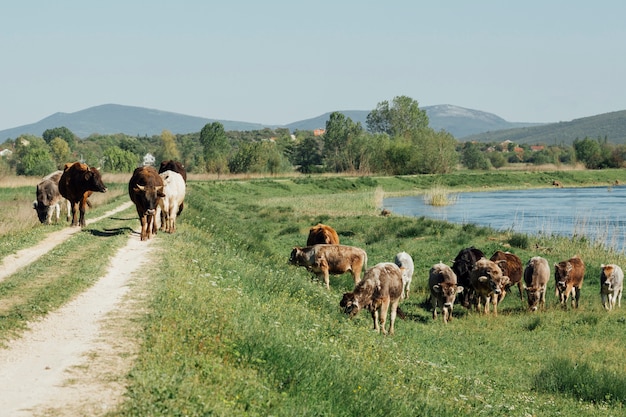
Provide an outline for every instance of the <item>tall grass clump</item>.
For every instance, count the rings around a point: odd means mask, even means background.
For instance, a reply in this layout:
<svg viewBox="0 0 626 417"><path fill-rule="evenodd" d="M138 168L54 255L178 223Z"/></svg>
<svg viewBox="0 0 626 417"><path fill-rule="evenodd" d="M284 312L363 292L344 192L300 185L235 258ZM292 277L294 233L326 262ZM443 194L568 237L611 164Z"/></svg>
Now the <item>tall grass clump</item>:
<svg viewBox="0 0 626 417"><path fill-rule="evenodd" d="M424 197L424 202L429 205L436 206L445 206L450 205L456 203L457 197L456 195L450 193L450 190L446 187L439 184L434 186L425 192Z"/></svg>

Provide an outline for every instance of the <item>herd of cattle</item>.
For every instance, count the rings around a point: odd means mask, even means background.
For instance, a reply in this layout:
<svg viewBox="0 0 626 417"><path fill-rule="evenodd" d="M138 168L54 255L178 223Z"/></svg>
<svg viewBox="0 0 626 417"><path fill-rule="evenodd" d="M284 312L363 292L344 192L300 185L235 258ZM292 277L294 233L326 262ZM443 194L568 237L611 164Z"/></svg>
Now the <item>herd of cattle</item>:
<svg viewBox="0 0 626 417"><path fill-rule="evenodd" d="M131 201L135 204L141 226L141 240L146 240L157 233L157 228L169 233L174 233L176 229L176 218L183 211L187 177L185 167L177 161L170 160L161 162L158 172L153 166L144 166L136 168L129 182L128 190ZM63 170L56 171L43 178L36 188L36 199L33 204L41 223L50 224L54 219L58 222L60 215L60 205L65 202L67 208L67 219L74 226L85 227L85 208L92 205L88 198L95 192L106 192L107 188L104 184L99 170L80 162L66 163Z"/></svg>
<svg viewBox="0 0 626 417"><path fill-rule="evenodd" d="M461 250L455 258L451 267L441 262L430 267L428 282L433 319L437 319L437 311L441 310L444 323L450 320L454 304L458 302L465 307L488 314L492 305L494 315L497 315L497 307L512 287L517 286L521 302L525 291L529 310L534 311L545 308L547 286L551 275L551 268L545 258L538 256L533 257L524 265L518 256L509 252L497 251L488 259L480 249L469 247ZM347 272L351 273L355 284L353 292L344 293L339 305L351 318L362 309L370 310L375 330L388 334L385 325L388 311L391 307L389 333L394 334L394 325L400 301L409 296L414 267L412 257L405 252L398 253L393 262L383 262L367 269L367 255L364 250L353 246L340 245L338 235L332 227L319 224L310 228L306 246L293 248L289 260L290 264L303 267L324 279L325 286L329 289L329 275L339 275ZM562 306L566 308L569 297L574 308L578 307L581 289L585 273L585 264L578 255L554 264L555 293ZM601 299L605 310L612 310L616 303L620 308L624 275L622 269L613 263L601 266ZM360 271L365 271L362 280Z"/></svg>

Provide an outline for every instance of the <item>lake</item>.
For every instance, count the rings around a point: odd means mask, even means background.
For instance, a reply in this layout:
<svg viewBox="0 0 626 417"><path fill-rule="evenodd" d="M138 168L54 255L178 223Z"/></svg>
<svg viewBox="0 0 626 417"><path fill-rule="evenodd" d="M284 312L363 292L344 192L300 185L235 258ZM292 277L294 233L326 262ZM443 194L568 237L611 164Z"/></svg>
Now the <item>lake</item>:
<svg viewBox="0 0 626 417"><path fill-rule="evenodd" d="M451 193L450 197L456 197L456 203L443 207L436 207L426 204L423 196L416 196L385 198L383 204L385 208L398 215L425 217L461 224L471 223L482 226L487 226L500 231L510 231L534 235L584 236L591 240L623 252L626 244L626 186L605 187L563 188L477 192Z"/></svg>

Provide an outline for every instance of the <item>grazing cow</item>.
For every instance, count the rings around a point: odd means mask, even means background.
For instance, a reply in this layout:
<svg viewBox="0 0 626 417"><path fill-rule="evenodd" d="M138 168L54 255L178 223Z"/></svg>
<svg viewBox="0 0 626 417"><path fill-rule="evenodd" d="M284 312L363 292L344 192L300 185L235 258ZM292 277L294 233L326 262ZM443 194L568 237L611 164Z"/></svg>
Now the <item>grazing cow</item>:
<svg viewBox="0 0 626 417"><path fill-rule="evenodd" d="M572 307L577 308L579 304L580 292L583 282L585 270L585 265L581 258L576 255L568 260L559 262L554 264L555 268L555 278L556 294L559 299L562 306L566 308L568 296L572 293Z"/></svg>
<svg viewBox="0 0 626 417"><path fill-rule="evenodd" d="M603 307L610 312L614 307L617 300L618 307L621 307L621 302L624 274L622 269L618 265L612 264L607 265L603 264L601 266L601 274L600 278L601 288L600 290Z"/></svg>
<svg viewBox="0 0 626 417"><path fill-rule="evenodd" d="M319 223L317 225L310 228L309 233L307 240L307 246L311 246L317 244L332 244L339 245L339 238L337 233L332 227Z"/></svg>
<svg viewBox="0 0 626 417"><path fill-rule="evenodd" d="M364 250L353 246L321 244L303 247L294 247L289 258L289 263L298 266L303 266L318 276L323 276L326 288L329 289L329 274L339 275L350 271L356 285L360 280L360 275L362 270L367 267L367 255Z"/></svg>
<svg viewBox="0 0 626 417"><path fill-rule="evenodd" d="M559 181L555 180L553 180L552 185L559 188L563 188L563 184Z"/></svg>
<svg viewBox="0 0 626 417"><path fill-rule="evenodd" d="M477 261L485 256L482 251L472 246L472 247L462 249L457 255L453 262L452 269L457 277L457 281L464 289L462 293L461 300L462 305L467 308L470 308L471 303L473 296L473 289L470 282L470 274Z"/></svg>
<svg viewBox="0 0 626 417"><path fill-rule="evenodd" d="M43 178L36 186L36 199L33 203L33 207L37 213L39 221L43 224L51 224L53 215L55 215L55 222L58 222L60 215L60 203L65 200L67 207L67 216L70 213L69 202L61 196L58 185L63 171L59 170L52 173Z"/></svg>
<svg viewBox="0 0 626 417"><path fill-rule="evenodd" d="M177 161L173 160L166 160L161 162L158 172L160 174L168 170L173 171L179 173L182 177L186 185L187 175L186 170L183 164ZM184 203L181 201L180 206L179 204L177 215L180 215L183 210Z"/></svg>
<svg viewBox="0 0 626 417"><path fill-rule="evenodd" d="M394 263L400 267L402 272L403 288L402 299L407 298L408 300L410 289L410 285L412 281L412 277L414 272L414 265L412 257L408 253L404 252L401 252L396 255L394 259Z"/></svg>
<svg viewBox="0 0 626 417"><path fill-rule="evenodd" d="M483 305L485 314L489 313L489 303L493 304L494 315L497 315L497 307L501 293L509 281L508 277L503 275L499 266L494 262L486 258L481 258L476 263L470 274L470 284L472 285L475 296L473 302L477 311L479 312L481 301Z"/></svg>
<svg viewBox="0 0 626 417"><path fill-rule="evenodd" d="M384 262L376 265L365 272L364 279L356 284L353 292L348 293L344 293L340 305L344 312L352 317L356 315L362 307L371 312L375 331L387 334L385 326L387 313L391 305L389 334L394 335L394 325L399 303L401 299L402 291L402 275L400 269L396 264L389 262Z"/></svg>
<svg viewBox="0 0 626 417"><path fill-rule="evenodd" d="M86 225L85 220L85 214L86 206L90 204L88 200L89 196L94 192L106 192L107 188L103 182L99 170L80 162L74 162L65 164L64 171L60 178L58 187L61 195L68 200L72 215L72 226L78 226L83 227ZM77 220L77 208L80 214Z"/></svg>
<svg viewBox="0 0 626 417"><path fill-rule="evenodd" d="M141 225L141 241L150 239L152 235L157 233L156 216L157 207L159 206L159 200L165 196L163 192L163 180L154 167L148 166L144 166L136 168L129 182L128 190L131 201L135 204Z"/></svg>
<svg viewBox="0 0 626 417"><path fill-rule="evenodd" d="M535 311L539 308L545 308L545 298L547 290L547 286L550 276L550 267L546 259L538 256L534 256L529 260L524 270L524 281L528 304L530 311Z"/></svg>
<svg viewBox="0 0 626 417"><path fill-rule="evenodd" d="M164 197L159 200L159 206L158 211L161 211L162 215L162 220L161 229L169 233L174 233L176 229L176 220L179 208L183 203L185 196L185 182L181 174L170 170L168 170L159 174L163 182L163 191Z"/></svg>
<svg viewBox="0 0 626 417"><path fill-rule="evenodd" d="M505 252L497 250L490 259L498 264L504 275L509 277L509 284L506 285L505 290L501 294L499 302L503 300L508 290L515 285L517 285L521 302L522 300L523 302L522 289L523 265L521 259L516 255L507 251Z"/></svg>
<svg viewBox="0 0 626 417"><path fill-rule="evenodd" d="M457 285L457 279L456 275L448 265L441 263L436 264L430 269L429 276L430 299L433 309L433 319L437 318L437 307L441 305L444 323L447 323L452 317L453 304L456 298L457 294L463 291L463 287Z"/></svg>

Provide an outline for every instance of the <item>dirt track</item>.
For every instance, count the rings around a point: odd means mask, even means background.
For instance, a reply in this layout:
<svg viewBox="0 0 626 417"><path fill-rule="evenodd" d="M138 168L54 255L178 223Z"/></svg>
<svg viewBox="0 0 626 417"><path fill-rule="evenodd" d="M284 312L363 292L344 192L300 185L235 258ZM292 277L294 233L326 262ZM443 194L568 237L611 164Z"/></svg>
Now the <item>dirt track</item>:
<svg viewBox="0 0 626 417"><path fill-rule="evenodd" d="M135 338L138 323L131 319L141 313L145 278L139 273L154 251L152 244L154 240L141 243L138 234L134 233L129 238L127 245L119 250L112 259L107 273L89 289L56 311L51 313L41 320L31 323L21 338L11 341L7 349L0 350L0 416L98 416L110 411L121 401L125 389L124 378L132 363L137 347ZM0 280L33 261L80 229L68 228L55 233L35 247L24 250L9 259L5 259L0 268ZM130 206L124 205L101 217L107 217Z"/></svg>

